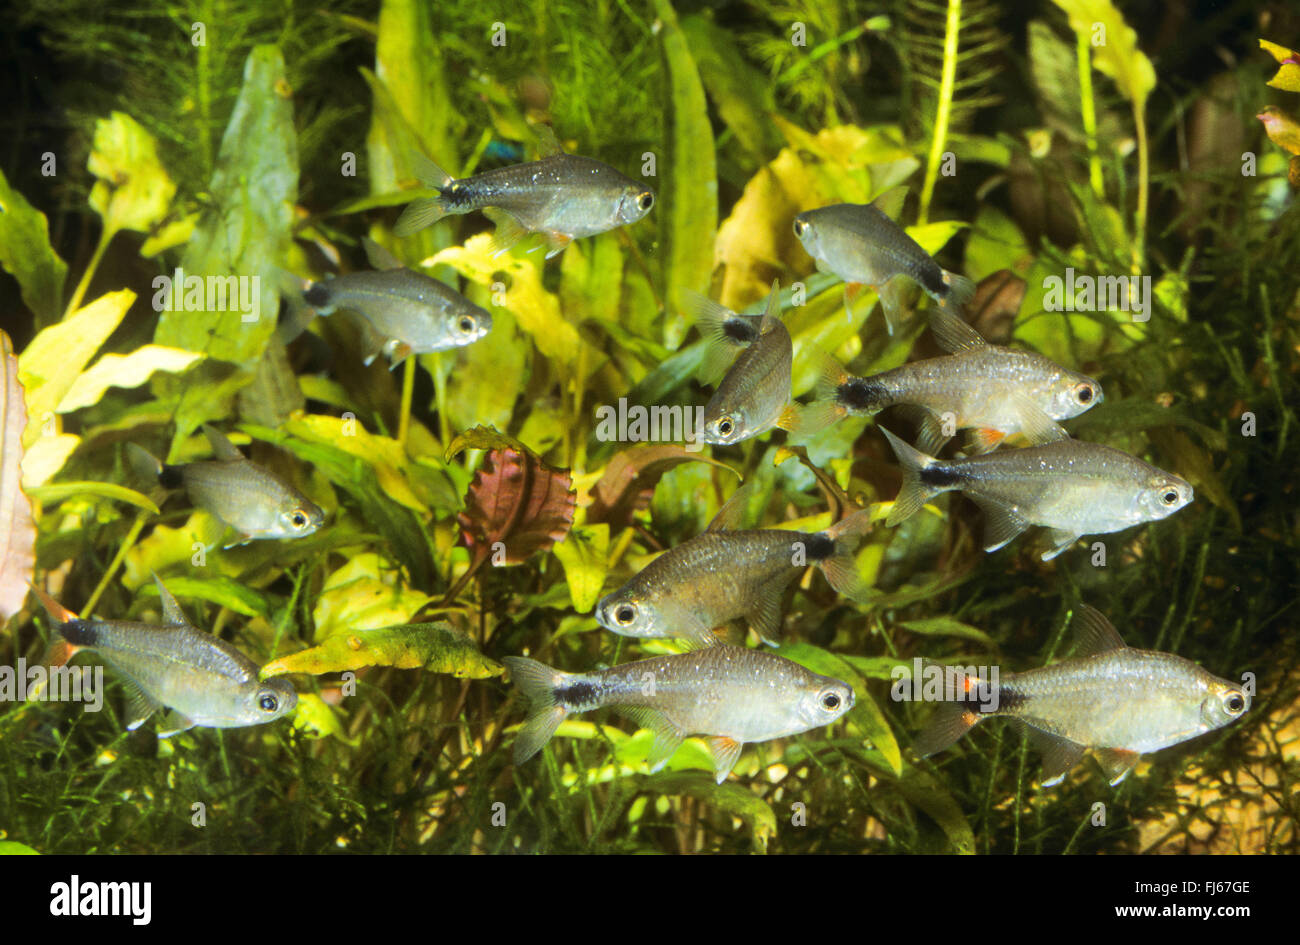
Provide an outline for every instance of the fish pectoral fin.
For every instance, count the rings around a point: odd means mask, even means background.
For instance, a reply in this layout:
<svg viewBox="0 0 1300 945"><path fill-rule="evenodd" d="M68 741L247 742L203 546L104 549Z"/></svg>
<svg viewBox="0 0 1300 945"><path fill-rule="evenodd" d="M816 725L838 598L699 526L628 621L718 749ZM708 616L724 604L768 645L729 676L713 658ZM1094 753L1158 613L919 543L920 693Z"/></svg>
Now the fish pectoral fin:
<svg viewBox="0 0 1300 945"><path fill-rule="evenodd" d="M914 404L902 404L894 406L895 413L917 428L915 439L916 445L922 452L935 457L951 437L944 433L942 423L936 415L926 407Z"/></svg>
<svg viewBox="0 0 1300 945"><path fill-rule="evenodd" d="M131 679L123 677L123 685L127 693L126 712L126 727L129 732L137 729L152 715L161 707L161 703L148 694Z"/></svg>
<svg viewBox="0 0 1300 945"><path fill-rule="evenodd" d="M895 276L882 285L877 290L887 325L887 330L890 335L894 335L902 322L904 312L907 307L907 297L908 287L906 279Z"/></svg>
<svg viewBox="0 0 1300 945"><path fill-rule="evenodd" d="M564 251L573 240L573 236L555 231L550 231L545 234L545 239L548 249L545 258L549 259Z"/></svg>
<svg viewBox="0 0 1300 945"><path fill-rule="evenodd" d="M1031 740L1043 755L1040 783L1046 787L1061 783L1067 773L1080 762L1086 750L1084 746L1065 738L1025 725Z"/></svg>
<svg viewBox="0 0 1300 945"><path fill-rule="evenodd" d="M718 784L722 784L730 773L739 759L743 744L727 736L710 736L708 742L714 759L715 775Z"/></svg>
<svg viewBox="0 0 1300 945"><path fill-rule="evenodd" d="M946 351L952 353L988 345L979 332L951 310L932 305L929 313L929 318L931 330L938 345Z"/></svg>
<svg viewBox="0 0 1300 945"><path fill-rule="evenodd" d="M1071 530L1052 528L1049 532L1049 540L1052 544L1052 548L1042 553L1041 557L1043 561L1051 560L1071 547L1081 536Z"/></svg>
<svg viewBox="0 0 1300 945"><path fill-rule="evenodd" d="M985 515L984 546L986 552L993 552L1005 546L1030 527L1030 523L1013 507L993 499L972 495L971 497L981 508Z"/></svg>
<svg viewBox="0 0 1300 945"><path fill-rule="evenodd" d="M846 282L844 288L844 303L846 311L846 319L851 321L854 315L852 303L867 287L864 283Z"/></svg>
<svg viewBox="0 0 1300 945"><path fill-rule="evenodd" d="M516 245L527 235L528 231L508 212L500 209L490 207L483 210L484 215L495 224L496 229L492 235L487 250L490 257L494 258L508 251Z"/></svg>
<svg viewBox="0 0 1300 945"><path fill-rule="evenodd" d="M188 717L174 709L169 709L160 718L157 724L157 737L166 738L186 731L194 727L196 723Z"/></svg>
<svg viewBox="0 0 1300 945"><path fill-rule="evenodd" d="M1096 757L1106 774L1111 786L1115 786L1119 784L1128 776L1138 763L1140 755L1137 751L1115 748L1102 748L1094 750Z"/></svg>
<svg viewBox="0 0 1300 945"><path fill-rule="evenodd" d="M1020 431L1031 444L1040 445L1069 439L1068 433L1045 413L1040 407L1023 394L1015 394L1013 401L1019 421Z"/></svg>
<svg viewBox="0 0 1300 945"><path fill-rule="evenodd" d="M660 710L644 706L623 708L624 713L636 723L638 727L652 731L656 736L646 759L651 773L656 773L664 767L684 740L685 736Z"/></svg>

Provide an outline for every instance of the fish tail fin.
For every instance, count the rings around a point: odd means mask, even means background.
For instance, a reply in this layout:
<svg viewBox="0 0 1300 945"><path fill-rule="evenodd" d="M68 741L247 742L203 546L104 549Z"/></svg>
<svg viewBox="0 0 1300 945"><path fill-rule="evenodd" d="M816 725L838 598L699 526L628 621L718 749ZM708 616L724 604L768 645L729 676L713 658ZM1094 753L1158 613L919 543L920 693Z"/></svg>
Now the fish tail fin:
<svg viewBox="0 0 1300 945"><path fill-rule="evenodd" d="M316 284L280 267L274 267L274 276L276 288L285 305L284 314L277 326L277 335L282 343L288 344L300 335L316 315L329 315L332 311L332 307L327 308L313 300L312 294L316 289Z"/></svg>
<svg viewBox="0 0 1300 945"><path fill-rule="evenodd" d="M435 223L447 215L456 211L450 206L445 191L456 180L433 161L422 154L416 153L414 161L414 174L426 188L438 190L438 196L430 198L417 198L407 205L394 225L394 235L407 236Z"/></svg>
<svg viewBox="0 0 1300 945"><path fill-rule="evenodd" d="M55 638L46 652L43 662L52 667L64 666L76 652L82 648L79 630L83 624L78 615L59 603L38 586L28 583L31 589L52 621L59 636Z"/></svg>
<svg viewBox="0 0 1300 945"><path fill-rule="evenodd" d="M861 537L871 530L872 524L870 509L860 509L848 515L827 529L825 535L833 541L833 552L818 564L831 585L838 593L855 600L866 601L870 589L862 579L857 566L855 551Z"/></svg>
<svg viewBox="0 0 1300 945"><path fill-rule="evenodd" d="M974 295L976 287L974 282L968 278L944 269L942 276L943 283L947 287L947 291L939 302L941 307L949 311L960 311L970 302Z"/></svg>
<svg viewBox="0 0 1300 945"><path fill-rule="evenodd" d="M690 289L682 292L683 309L692 316L702 337L706 342L704 356L696 377L705 385L716 386L734 360L738 348L745 347L758 337L758 330L751 322L712 299Z"/></svg>
<svg viewBox="0 0 1300 945"><path fill-rule="evenodd" d="M881 427L902 467L903 479L899 494L887 519L887 525L894 526L906 520L917 511L931 498L945 490L925 485L921 480L921 472L941 462L917 449L885 429Z"/></svg>
<svg viewBox="0 0 1300 945"><path fill-rule="evenodd" d="M786 428L792 433L801 437L812 436L848 415L848 411L838 400L839 388L850 379L848 373L836 359L821 349L814 349L810 357L818 367L818 377L814 387L814 398L812 402L799 408L794 426Z"/></svg>
<svg viewBox="0 0 1300 945"><path fill-rule="evenodd" d="M925 728L912 744L912 748L918 757L924 758L944 750L952 745L979 723L985 716L969 703L964 701L940 703L935 710Z"/></svg>
<svg viewBox="0 0 1300 945"><path fill-rule="evenodd" d="M178 472L178 467L165 464L138 444L128 443L126 447L127 460L135 474L150 483L157 483L167 488L176 488L181 484Z"/></svg>
<svg viewBox="0 0 1300 945"><path fill-rule="evenodd" d="M567 708L556 701L556 689L571 675L556 670L538 661L523 657L510 656L502 659L511 671L512 680L529 703L529 713L523 727L515 741L513 750L514 764L522 764L538 752L551 739L559 725L568 714Z"/></svg>

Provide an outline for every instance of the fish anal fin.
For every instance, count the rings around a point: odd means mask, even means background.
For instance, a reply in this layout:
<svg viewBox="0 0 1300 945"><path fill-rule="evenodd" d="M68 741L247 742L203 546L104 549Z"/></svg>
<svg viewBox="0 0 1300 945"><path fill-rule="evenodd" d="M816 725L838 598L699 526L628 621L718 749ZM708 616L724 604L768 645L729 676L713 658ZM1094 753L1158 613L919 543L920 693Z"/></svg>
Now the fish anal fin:
<svg viewBox="0 0 1300 945"><path fill-rule="evenodd" d="M750 625L764 642L773 646L779 646L782 634L782 611L781 604L785 587L778 581L771 581L757 588L756 597L751 609L749 620Z"/></svg>
<svg viewBox="0 0 1300 945"><path fill-rule="evenodd" d="M998 447L1006 439L1007 434L1003 431L988 427L979 427L968 430L964 435L963 450L967 455L977 455L990 452Z"/></svg>
<svg viewBox="0 0 1300 945"><path fill-rule="evenodd" d="M651 773L659 772L671 758L686 736L659 710L646 706L632 706L621 709L622 713L629 717L641 728L653 731L655 738L646 759Z"/></svg>
<svg viewBox="0 0 1300 945"><path fill-rule="evenodd" d="M716 782L721 785L730 773L739 759L743 744L727 736L710 736L708 740L714 762Z"/></svg>
<svg viewBox="0 0 1300 945"><path fill-rule="evenodd" d="M985 515L984 534L984 548L986 552L993 552L1005 546L1029 528L1030 523L1026 521L1016 508L992 499L973 495L971 497L981 508Z"/></svg>
<svg viewBox="0 0 1300 945"><path fill-rule="evenodd" d="M161 707L161 703L147 693L133 680L127 677L123 677L123 685L127 693L126 712L126 728L130 731L136 730L152 715Z"/></svg>
<svg viewBox="0 0 1300 945"><path fill-rule="evenodd" d="M741 484L727 501L723 504L705 529L706 532L729 531L744 528L748 502L753 495L755 479Z"/></svg>
<svg viewBox="0 0 1300 945"><path fill-rule="evenodd" d="M168 709L158 720L156 732L158 738L167 738L193 728L196 724L192 719L173 709Z"/></svg>
<svg viewBox="0 0 1300 945"><path fill-rule="evenodd" d="M853 303L863 292L867 287L864 283L850 282L846 282L844 288L844 302L846 313L846 319L850 320L854 317L853 307Z"/></svg>
<svg viewBox="0 0 1300 945"><path fill-rule="evenodd" d="M1081 536L1071 530L1051 528L1048 537L1053 546L1042 554L1040 558L1044 561L1051 560L1070 548Z"/></svg>
<svg viewBox="0 0 1300 945"><path fill-rule="evenodd" d="M1031 740L1042 754L1042 766L1040 782L1043 786L1052 786L1060 783L1068 772L1080 762L1086 750L1084 746L1063 737L1026 725L1025 727Z"/></svg>
<svg viewBox="0 0 1300 945"><path fill-rule="evenodd" d="M946 702L939 705L931 716L923 731L912 744L912 749L918 757L924 758L945 750L961 738L985 717L969 704L961 702Z"/></svg>
<svg viewBox="0 0 1300 945"><path fill-rule="evenodd" d="M509 213L499 208L488 207L483 210L484 215L495 224L496 229L493 233L487 248L488 254L494 258L510 250L530 232Z"/></svg>
<svg viewBox="0 0 1300 945"><path fill-rule="evenodd" d="M775 426L780 429L792 432L799 430L801 422L801 413L798 406L794 404L787 404L783 409L776 422Z"/></svg>
<svg viewBox="0 0 1300 945"><path fill-rule="evenodd" d="M545 233L545 238L548 249L545 258L549 259L563 252L573 240L573 236L556 231L549 231Z"/></svg>
<svg viewBox="0 0 1300 945"><path fill-rule="evenodd" d="M889 335L894 335L902 323L904 311L907 307L907 298L908 286L905 280L896 276L891 278L877 289L886 323L887 330Z"/></svg>
<svg viewBox="0 0 1300 945"><path fill-rule="evenodd" d="M1115 786L1121 783L1131 772L1136 766L1140 758L1140 753L1131 750L1116 748L1101 748L1095 750L1095 754L1105 773L1111 786Z"/></svg>
<svg viewBox="0 0 1300 945"><path fill-rule="evenodd" d="M1076 657L1086 657L1127 647L1116 629L1102 613L1089 605L1080 603L1074 610L1072 626L1077 642L1075 653Z"/></svg>
<svg viewBox="0 0 1300 945"><path fill-rule="evenodd" d="M894 409L899 416L917 428L915 439L917 448L922 452L935 457L951 437L944 433L942 422L929 408L915 404L898 404Z"/></svg>

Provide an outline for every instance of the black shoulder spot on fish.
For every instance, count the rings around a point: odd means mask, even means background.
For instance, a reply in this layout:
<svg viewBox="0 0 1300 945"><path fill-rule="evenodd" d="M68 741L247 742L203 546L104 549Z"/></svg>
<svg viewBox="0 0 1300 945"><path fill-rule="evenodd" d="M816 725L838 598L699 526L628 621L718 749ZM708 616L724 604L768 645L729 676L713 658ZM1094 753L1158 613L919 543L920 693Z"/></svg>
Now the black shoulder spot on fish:
<svg viewBox="0 0 1300 945"><path fill-rule="evenodd" d="M758 330L748 320L741 318L728 318L723 321L722 331L727 338L739 344L748 344L754 341L758 336Z"/></svg>
<svg viewBox="0 0 1300 945"><path fill-rule="evenodd" d="M163 465L159 474L159 483L164 487L169 489L180 488L183 483L183 477L180 465Z"/></svg>
<svg viewBox="0 0 1300 945"><path fill-rule="evenodd" d="M820 561L831 557L835 551L835 543L833 539L823 533L816 533L805 539L805 550L807 561Z"/></svg>
<svg viewBox="0 0 1300 945"><path fill-rule="evenodd" d="M441 204L446 208L458 208L468 206L474 202L475 196L474 189L464 181L456 180L438 189L441 196Z"/></svg>
<svg viewBox="0 0 1300 945"><path fill-rule="evenodd" d="M888 393L882 385L865 378L853 378L848 380L837 389L836 402L852 411L864 412L882 408L888 404Z"/></svg>
<svg viewBox="0 0 1300 945"><path fill-rule="evenodd" d="M75 619L62 624L59 628L59 632L67 642L77 646L94 646L97 641L94 621Z"/></svg>
<svg viewBox="0 0 1300 945"><path fill-rule="evenodd" d="M308 303L314 307L324 307L329 305L330 293L326 284L322 282L317 282L309 286L303 293L303 297Z"/></svg>
<svg viewBox="0 0 1300 945"><path fill-rule="evenodd" d="M555 698L557 703L566 707L574 707L590 705L595 700L598 690L594 684L584 681L580 681L555 691Z"/></svg>
<svg viewBox="0 0 1300 945"><path fill-rule="evenodd" d="M922 484L933 487L948 487L958 485L963 479L958 471L947 465L936 464L924 467L919 472L919 478Z"/></svg>
<svg viewBox="0 0 1300 945"><path fill-rule="evenodd" d="M915 271L912 275L925 291L941 299L946 299L952 288L944 281L942 268L931 259L926 259L923 263L915 267Z"/></svg>
<svg viewBox="0 0 1300 945"><path fill-rule="evenodd" d="M1017 692L1012 688L1004 683L998 686L998 703L999 711L1007 710L1012 711L1021 707L1028 701L1028 697L1021 693Z"/></svg>

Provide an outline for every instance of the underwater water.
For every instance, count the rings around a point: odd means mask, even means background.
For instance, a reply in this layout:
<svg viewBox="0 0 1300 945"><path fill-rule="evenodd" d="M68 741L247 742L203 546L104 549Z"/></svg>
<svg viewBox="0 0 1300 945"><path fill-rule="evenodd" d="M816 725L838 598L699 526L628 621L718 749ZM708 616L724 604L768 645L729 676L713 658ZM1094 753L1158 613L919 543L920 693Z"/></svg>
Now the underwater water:
<svg viewBox="0 0 1300 945"><path fill-rule="evenodd" d="M557 0L500 10L463 0L102 5L13 3L0 16L9 49L0 162L0 853L1296 853L1300 766L1296 376L1300 358L1300 12L1289 2L1130 3L1123 0L887 0L881 3Z"/></svg>

